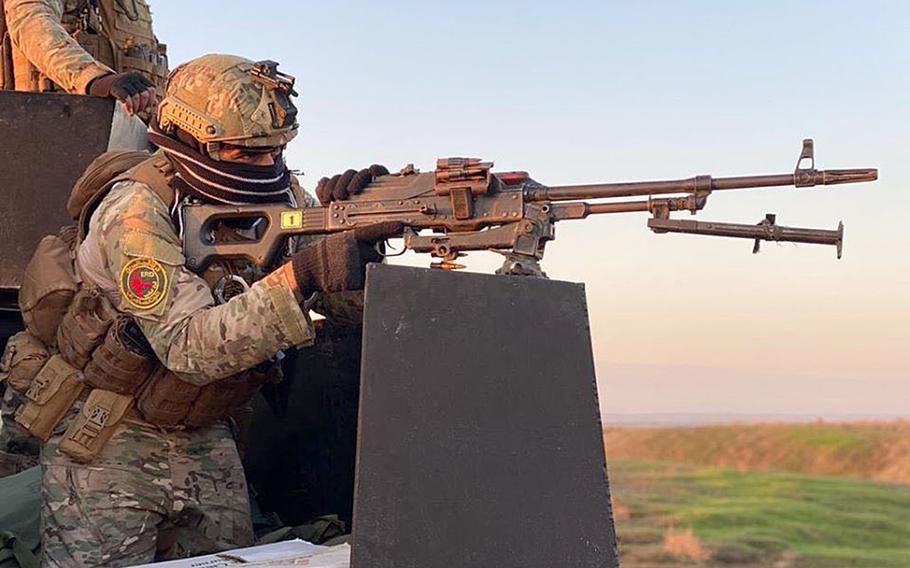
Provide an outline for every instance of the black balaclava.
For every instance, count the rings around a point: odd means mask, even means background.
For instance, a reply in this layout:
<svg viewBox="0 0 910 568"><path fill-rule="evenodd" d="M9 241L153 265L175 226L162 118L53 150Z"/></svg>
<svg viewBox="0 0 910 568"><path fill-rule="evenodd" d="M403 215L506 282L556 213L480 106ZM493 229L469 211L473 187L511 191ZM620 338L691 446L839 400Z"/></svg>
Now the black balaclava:
<svg viewBox="0 0 910 568"><path fill-rule="evenodd" d="M293 198L290 187L290 173L282 157L272 165L264 166L214 160L194 147L167 135L152 121L149 127L148 135L151 142L158 146L172 164L176 173L175 180L181 193L195 196L208 201L230 204L261 203L293 203Z"/></svg>

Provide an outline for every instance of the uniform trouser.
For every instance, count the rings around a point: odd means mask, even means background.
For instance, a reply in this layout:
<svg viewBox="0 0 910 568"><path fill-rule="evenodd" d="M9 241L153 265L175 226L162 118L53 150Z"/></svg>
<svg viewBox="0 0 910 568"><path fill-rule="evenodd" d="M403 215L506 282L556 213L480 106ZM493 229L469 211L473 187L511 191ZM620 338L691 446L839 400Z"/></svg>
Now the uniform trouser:
<svg viewBox="0 0 910 568"><path fill-rule="evenodd" d="M226 424L221 423L188 432L161 432L134 422L125 422L99 455L88 465L78 464L57 451L60 436L53 437L42 449L42 567L125 566L162 560L187 557L252 545L253 537L246 483L232 434Z"/></svg>

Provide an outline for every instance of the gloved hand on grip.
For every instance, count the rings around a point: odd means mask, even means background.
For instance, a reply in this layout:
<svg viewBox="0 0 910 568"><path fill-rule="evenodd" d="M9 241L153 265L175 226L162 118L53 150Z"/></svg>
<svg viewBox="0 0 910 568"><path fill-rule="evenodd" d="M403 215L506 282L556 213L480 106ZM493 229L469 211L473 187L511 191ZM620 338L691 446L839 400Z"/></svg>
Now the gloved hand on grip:
<svg viewBox="0 0 910 568"><path fill-rule="evenodd" d="M328 292L339 292L349 290L358 290L364 288L366 265L371 262L380 262L382 258L375 245L389 238L402 235L403 224L396 221L387 221L361 227L348 231L331 235L295 253L289 262L300 297L307 298L317 291Z"/></svg>
<svg viewBox="0 0 910 568"><path fill-rule="evenodd" d="M350 169L341 174L336 175L330 178L326 177L321 178L317 185L315 191L319 200L323 206L328 206L332 201L344 200L351 196L359 193L377 177L389 174L388 168L374 163L368 168L357 171Z"/></svg>
<svg viewBox="0 0 910 568"><path fill-rule="evenodd" d="M110 74L94 79L88 86L88 94L93 96L112 97L122 102L130 115L145 112L151 113L155 108L157 101L156 89L150 80L138 72L132 71L131 72Z"/></svg>

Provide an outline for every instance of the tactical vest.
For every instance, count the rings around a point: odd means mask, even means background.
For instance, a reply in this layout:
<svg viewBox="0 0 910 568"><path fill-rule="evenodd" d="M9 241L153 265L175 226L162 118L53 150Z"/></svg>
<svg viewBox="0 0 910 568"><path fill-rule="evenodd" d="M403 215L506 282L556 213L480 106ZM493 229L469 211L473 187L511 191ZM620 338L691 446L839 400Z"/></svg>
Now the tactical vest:
<svg viewBox="0 0 910 568"><path fill-rule="evenodd" d="M78 282L74 250L87 234L88 221L97 206L115 183L128 180L145 184L167 203L173 203L176 194L169 184L171 173L168 161L158 153L106 183L99 191L80 191L78 181L67 207L72 211L80 203L79 221L70 243L58 235L43 238L27 268L20 299L27 330L12 338L3 363L11 387L25 392L26 403L18 412L15 419L33 435L46 441L79 400L84 402L77 415L70 421L59 448L77 461L90 462L101 450L122 420L131 420L165 429L197 428L244 412L263 382L281 380L281 367L270 362L202 387L185 381L161 364L130 315L116 311L101 290ZM211 285L231 267L224 264L199 274ZM136 153L120 153L120 164L136 163ZM80 181L92 178L92 166ZM106 165L104 155L92 164Z"/></svg>
<svg viewBox="0 0 910 568"><path fill-rule="evenodd" d="M159 43L153 32L150 8L145 0L64 0L64 12L61 24L94 59L117 72L137 71L151 80L160 93L164 93L168 71L166 44ZM19 91L44 92L61 90L43 73L37 69L15 45L7 44L11 52L7 60L12 64L14 89ZM0 58L1 67L4 58Z"/></svg>

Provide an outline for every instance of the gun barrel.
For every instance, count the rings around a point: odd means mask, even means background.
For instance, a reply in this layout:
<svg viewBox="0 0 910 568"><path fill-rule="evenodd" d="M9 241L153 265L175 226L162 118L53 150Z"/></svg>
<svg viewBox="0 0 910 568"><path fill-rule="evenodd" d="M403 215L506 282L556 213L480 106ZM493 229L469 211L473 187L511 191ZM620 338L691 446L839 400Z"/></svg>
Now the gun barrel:
<svg viewBox="0 0 910 568"><path fill-rule="evenodd" d="M598 184L554 186L533 188L528 191L528 199L532 201L561 201L583 199L611 198L681 193L692 193L736 189L784 186L809 187L817 185L831 185L872 181L876 180L878 176L877 169L865 169L833 170L798 170L794 173L771 175L741 176L716 178L706 175L696 176L688 179Z"/></svg>

